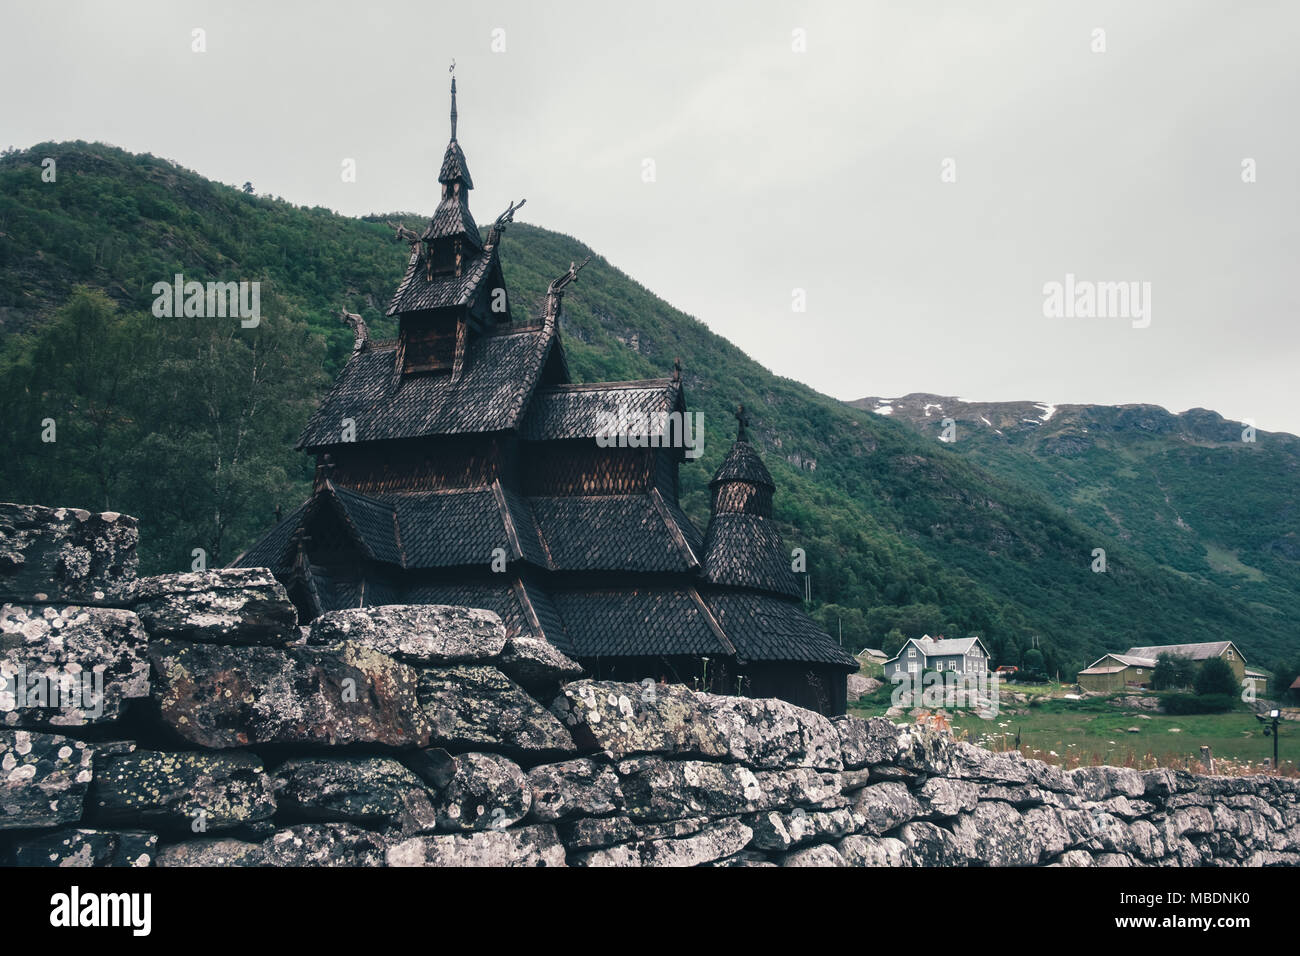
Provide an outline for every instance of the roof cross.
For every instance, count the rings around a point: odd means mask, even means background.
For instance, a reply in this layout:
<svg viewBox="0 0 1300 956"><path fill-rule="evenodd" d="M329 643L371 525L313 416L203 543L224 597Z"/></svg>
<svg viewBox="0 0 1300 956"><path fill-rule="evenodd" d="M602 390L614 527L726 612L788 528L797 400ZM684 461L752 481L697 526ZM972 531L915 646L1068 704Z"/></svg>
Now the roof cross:
<svg viewBox="0 0 1300 956"><path fill-rule="evenodd" d="M747 429L750 423L750 419L743 405L738 406L737 410L734 414L738 422L738 431L736 441L748 443L749 439Z"/></svg>

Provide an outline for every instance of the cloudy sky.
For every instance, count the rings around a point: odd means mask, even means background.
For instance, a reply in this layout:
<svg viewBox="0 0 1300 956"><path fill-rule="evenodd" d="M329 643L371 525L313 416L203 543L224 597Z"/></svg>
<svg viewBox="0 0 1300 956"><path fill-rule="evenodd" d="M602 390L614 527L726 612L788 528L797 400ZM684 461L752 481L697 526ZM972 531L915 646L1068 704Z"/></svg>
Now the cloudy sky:
<svg viewBox="0 0 1300 956"><path fill-rule="evenodd" d="M579 237L657 294L703 321L773 370L843 399L927 391L980 400L1162 404L1176 411L1201 405L1270 430L1300 431L1298 310L1300 117L1300 4L1248 2L938 3L581 2L37 3L0 2L0 146L84 138L169 157L214 179L350 214L435 207L435 171L447 139L447 65L457 61L461 136L477 186L471 201L481 222L525 196L523 219ZM1045 316L1044 285L1149 282L1141 314ZM341 182L341 162L356 159L357 182ZM193 52L193 30L203 29L206 52Z"/></svg>

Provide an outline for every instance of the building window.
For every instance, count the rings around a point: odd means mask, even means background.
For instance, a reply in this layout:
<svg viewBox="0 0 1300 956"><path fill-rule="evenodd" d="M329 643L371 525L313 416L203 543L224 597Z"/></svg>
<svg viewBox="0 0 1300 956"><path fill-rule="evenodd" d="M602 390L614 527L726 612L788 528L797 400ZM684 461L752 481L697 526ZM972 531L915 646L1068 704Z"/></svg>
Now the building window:
<svg viewBox="0 0 1300 956"><path fill-rule="evenodd" d="M911 658L916 658L916 648L909 648L908 657Z"/></svg>
<svg viewBox="0 0 1300 956"><path fill-rule="evenodd" d="M949 662L949 670L955 672L957 668L957 665L955 660Z"/></svg>
<svg viewBox="0 0 1300 956"><path fill-rule="evenodd" d="M1230 648L1226 652L1226 656L1228 660L1234 660L1234 651Z"/></svg>
<svg viewBox="0 0 1300 956"><path fill-rule="evenodd" d="M917 671L917 663L914 661L908 663L908 674L915 674Z"/></svg>

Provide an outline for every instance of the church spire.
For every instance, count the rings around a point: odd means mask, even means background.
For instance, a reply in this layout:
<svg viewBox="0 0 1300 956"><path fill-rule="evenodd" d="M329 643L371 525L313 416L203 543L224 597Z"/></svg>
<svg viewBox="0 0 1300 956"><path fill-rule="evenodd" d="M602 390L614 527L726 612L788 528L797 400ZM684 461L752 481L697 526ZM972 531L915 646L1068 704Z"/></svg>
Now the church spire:
<svg viewBox="0 0 1300 956"><path fill-rule="evenodd" d="M456 82L454 74L455 64L453 59L450 69L451 75L451 90L450 123L451 141L455 142L457 138L457 117L456 94Z"/></svg>

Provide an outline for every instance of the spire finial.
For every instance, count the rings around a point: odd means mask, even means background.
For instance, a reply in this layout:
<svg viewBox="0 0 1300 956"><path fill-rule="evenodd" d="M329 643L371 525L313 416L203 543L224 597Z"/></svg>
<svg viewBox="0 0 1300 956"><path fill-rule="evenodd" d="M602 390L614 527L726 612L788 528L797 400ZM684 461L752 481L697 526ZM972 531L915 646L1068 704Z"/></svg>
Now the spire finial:
<svg viewBox="0 0 1300 956"><path fill-rule="evenodd" d="M449 72L451 75L451 99L450 116L451 140L455 141L457 137L457 118L456 95L456 82L454 74L455 66L455 60L453 59L449 68Z"/></svg>
<svg viewBox="0 0 1300 956"><path fill-rule="evenodd" d="M735 413L738 423L738 431L736 441L748 443L749 439L747 430L750 420L742 403L737 409Z"/></svg>

